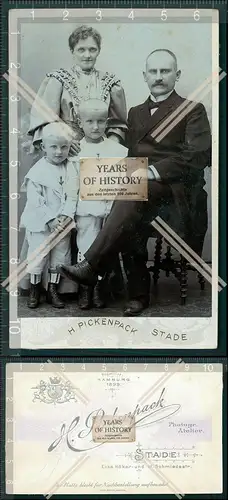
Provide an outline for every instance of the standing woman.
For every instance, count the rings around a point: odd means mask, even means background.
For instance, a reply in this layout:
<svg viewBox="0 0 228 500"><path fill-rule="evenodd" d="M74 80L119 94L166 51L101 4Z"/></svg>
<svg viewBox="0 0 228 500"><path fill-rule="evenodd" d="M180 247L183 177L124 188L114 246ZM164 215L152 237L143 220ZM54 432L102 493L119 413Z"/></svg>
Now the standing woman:
<svg viewBox="0 0 228 500"><path fill-rule="evenodd" d="M106 130L107 137L121 143L125 142L125 133L127 129L127 114L125 94L118 78L113 74L107 72L103 72L95 68L96 61L101 49L101 36L93 27L81 26L73 31L69 38L69 47L73 57L73 64L71 68L67 69L61 69L47 74L38 91L37 97L43 101L48 107L52 111L72 127L75 133L75 141L71 152L77 154L79 151L78 141L83 137L83 131L79 128L77 112L80 101L91 98L97 98L106 101L109 105L109 115L108 126ZM33 136L33 143L36 148L41 139L41 131L43 126L48 123L47 118L41 115L39 104L35 99L31 112L31 119L28 133Z"/></svg>
<svg viewBox="0 0 228 500"><path fill-rule="evenodd" d="M99 71L95 67L96 61L101 49L101 34L91 27L81 26L73 31L69 38L69 47L72 54L73 63L71 68L62 68L58 70L47 74L40 87L31 109L30 122L28 133L32 138L32 143L31 152L35 150L38 153L41 143L42 128L46 124L56 120L55 114L59 117L73 129L75 138L70 151L71 155L78 154L80 150L79 143L84 134L79 125L78 118L78 107L81 100L92 98L97 98L105 101L109 106L109 115L106 136L111 139L123 144L125 143L125 136L127 128L127 112L125 94L118 77L111 73ZM113 264L113 269L114 283L121 286L121 274L118 258ZM86 296L83 297L83 287L81 287L81 303L83 308L86 308L87 300ZM22 249L23 255L26 251L26 240ZM42 112L42 102L45 106L46 112ZM48 115L47 109L50 110L50 118Z"/></svg>

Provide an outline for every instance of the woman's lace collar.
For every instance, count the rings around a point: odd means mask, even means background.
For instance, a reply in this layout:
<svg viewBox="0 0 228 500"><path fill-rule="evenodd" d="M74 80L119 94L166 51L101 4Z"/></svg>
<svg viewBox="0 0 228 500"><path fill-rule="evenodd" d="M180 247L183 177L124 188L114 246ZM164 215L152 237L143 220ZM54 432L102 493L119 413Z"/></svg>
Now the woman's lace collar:
<svg viewBox="0 0 228 500"><path fill-rule="evenodd" d="M91 75L96 72L95 68L92 68L88 71L86 71L82 70L80 66L74 65L72 68L73 73L77 74L78 75L89 75L87 76Z"/></svg>

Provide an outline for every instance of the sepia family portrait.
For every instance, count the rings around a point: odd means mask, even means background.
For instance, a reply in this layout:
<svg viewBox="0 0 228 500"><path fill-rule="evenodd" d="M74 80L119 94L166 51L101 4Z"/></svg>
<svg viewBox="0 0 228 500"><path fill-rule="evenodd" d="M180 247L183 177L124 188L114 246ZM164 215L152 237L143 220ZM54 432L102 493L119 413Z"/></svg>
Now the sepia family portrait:
<svg viewBox="0 0 228 500"><path fill-rule="evenodd" d="M18 206L19 242L18 249L21 263L28 258L27 273L19 283L18 314L21 318L100 316L185 317L210 317L212 304L210 283L182 255L164 232L164 227L171 231L172 237L210 265L212 261L211 229L212 217L212 191L211 178L212 156L212 88L201 96L200 88L211 73L213 64L212 37L212 25L206 22L200 27L195 23L149 24L79 23L62 25L48 20L42 22L21 24L23 35L20 48L21 65L20 76L34 90L32 103L23 101L19 109L19 121L23 132L20 138L18 154L21 166L18 177L21 194ZM128 158L148 158L147 180L148 184L148 201L128 200L81 200L79 185L81 158ZM164 221L163 233L151 224L158 217ZM42 251L47 240L55 239L49 250ZM37 248L41 248L38 259L32 259ZM70 220L70 231L65 229ZM199 44L203 36L205 43Z"/></svg>

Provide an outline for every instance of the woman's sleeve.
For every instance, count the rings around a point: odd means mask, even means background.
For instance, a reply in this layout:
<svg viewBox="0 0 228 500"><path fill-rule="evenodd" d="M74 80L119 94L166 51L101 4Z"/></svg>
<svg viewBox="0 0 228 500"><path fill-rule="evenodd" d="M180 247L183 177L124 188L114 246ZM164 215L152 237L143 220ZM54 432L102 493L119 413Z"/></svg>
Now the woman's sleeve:
<svg viewBox="0 0 228 500"><path fill-rule="evenodd" d="M62 90L62 85L56 78L47 76L43 81L37 93L36 97L34 101L31 109L30 120L30 124L28 134L33 136L33 144L41 140L41 131L43 126L49 123L53 122L57 120L60 114L60 109Z"/></svg>
<svg viewBox="0 0 228 500"><path fill-rule="evenodd" d="M125 94L122 86L118 84L114 84L111 89L110 94L109 116L108 125L106 132L107 137L112 134L116 134L121 140L121 142L125 142L125 136L127 129L127 111Z"/></svg>

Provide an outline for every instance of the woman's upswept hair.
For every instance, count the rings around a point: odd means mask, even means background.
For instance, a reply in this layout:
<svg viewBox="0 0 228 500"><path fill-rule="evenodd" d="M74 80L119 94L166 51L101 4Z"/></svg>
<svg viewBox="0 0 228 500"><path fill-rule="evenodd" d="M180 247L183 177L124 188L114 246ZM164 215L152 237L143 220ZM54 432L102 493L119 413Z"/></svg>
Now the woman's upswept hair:
<svg viewBox="0 0 228 500"><path fill-rule="evenodd" d="M88 37L92 37L93 39L96 43L98 47L98 48L100 52L101 44L101 36L98 31L91 27L84 26L80 26L73 31L68 40L69 44L70 51L73 52L75 47L80 40L84 40L88 38Z"/></svg>

